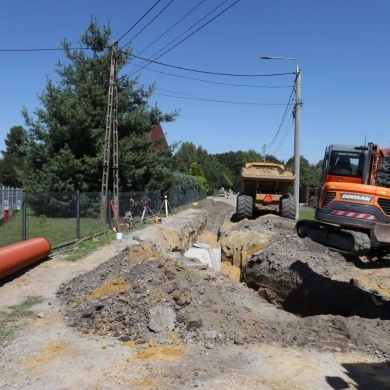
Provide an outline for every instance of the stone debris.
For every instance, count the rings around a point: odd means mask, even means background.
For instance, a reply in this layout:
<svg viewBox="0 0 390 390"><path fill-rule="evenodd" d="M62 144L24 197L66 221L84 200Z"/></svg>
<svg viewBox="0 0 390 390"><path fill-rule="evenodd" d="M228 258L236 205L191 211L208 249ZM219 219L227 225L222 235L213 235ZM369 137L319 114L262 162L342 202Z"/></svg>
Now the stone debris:
<svg viewBox="0 0 390 390"><path fill-rule="evenodd" d="M173 344L199 344L211 350L218 345L241 345L267 342L333 352L358 351L382 357L390 356L390 325L387 298L357 288L356 283L350 283L351 275L356 279L356 267L339 254L331 252L321 245L297 237L294 230L294 221L286 220L273 215L264 216L252 221L230 222L235 208L225 203L207 200L199 203L195 213L187 212L186 217L175 221L176 228L184 232L185 239L171 233L174 228L164 221L158 231L139 233L132 246L116 257L107 261L92 271L61 285L56 295L65 303L65 313L68 323L83 333L115 338L121 341L147 345L152 342L158 345ZM195 230L199 226L217 236L222 249L222 260L232 263L239 257L242 270L242 282L234 281L222 273L217 273L182 255L185 249L184 243L196 240ZM327 310L321 310L319 302L325 302L331 299L352 309L348 312ZM370 313L357 310L355 303L363 298L367 306L371 299ZM174 238L173 245L168 244L165 226ZM255 242L260 235L264 240L260 247ZM191 228L191 215L195 215L195 222ZM152 242L141 238L154 236ZM207 224L202 220L205 211L207 216ZM313 313L308 308L316 308Z"/></svg>

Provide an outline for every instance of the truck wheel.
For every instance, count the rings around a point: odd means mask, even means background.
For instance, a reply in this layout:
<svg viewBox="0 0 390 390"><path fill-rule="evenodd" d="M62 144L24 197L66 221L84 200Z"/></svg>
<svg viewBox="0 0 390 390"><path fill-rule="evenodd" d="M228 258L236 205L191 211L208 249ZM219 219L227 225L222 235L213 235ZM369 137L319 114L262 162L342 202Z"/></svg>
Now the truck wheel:
<svg viewBox="0 0 390 390"><path fill-rule="evenodd" d="M239 221L246 218L251 220L253 213L253 200L251 196L246 195L242 194L237 196L237 197L236 220Z"/></svg>
<svg viewBox="0 0 390 390"><path fill-rule="evenodd" d="M295 200L294 196L293 196L286 195L281 198L280 203L280 216L284 218L295 219L296 213L296 207Z"/></svg>

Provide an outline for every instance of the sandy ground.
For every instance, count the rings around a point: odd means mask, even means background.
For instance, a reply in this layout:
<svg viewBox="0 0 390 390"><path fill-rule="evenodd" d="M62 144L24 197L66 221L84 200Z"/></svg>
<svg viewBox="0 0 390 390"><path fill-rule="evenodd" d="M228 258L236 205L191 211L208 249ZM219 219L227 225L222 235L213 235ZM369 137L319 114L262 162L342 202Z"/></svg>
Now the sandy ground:
<svg viewBox="0 0 390 390"><path fill-rule="evenodd" d="M5 310L11 306L20 303L28 296L41 295L45 300L34 308L36 315L24 330L20 331L14 340L0 347L0 389L191 389L195 388L214 389L354 389L390 389L387 362L382 359L355 352L319 351L315 349L289 347L276 343L263 342L251 344L208 347L197 344L181 344L173 340L161 346L151 342L147 344L123 343L114 338L80 333L77 329L68 326L64 320L64 308L55 293L62 283L89 271L123 251L128 244L126 235L122 241L116 241L75 263L66 262L55 256L0 284L0 310ZM278 310L260 299L258 309L268 318L278 315ZM237 279L237 271L225 264L223 271ZM228 199L218 198L214 200L235 205L235 196ZM163 224L169 224L168 217Z"/></svg>

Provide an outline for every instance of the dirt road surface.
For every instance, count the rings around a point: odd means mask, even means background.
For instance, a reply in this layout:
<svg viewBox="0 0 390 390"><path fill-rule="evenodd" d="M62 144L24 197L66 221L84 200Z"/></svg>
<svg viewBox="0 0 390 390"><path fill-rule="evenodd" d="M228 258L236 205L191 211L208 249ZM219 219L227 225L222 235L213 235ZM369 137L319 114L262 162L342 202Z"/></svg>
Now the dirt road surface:
<svg viewBox="0 0 390 390"><path fill-rule="evenodd" d="M75 263L66 262L58 255L0 283L0 310L7 310L30 296L42 296L44 301L34 307L35 315L13 340L0 346L0 389L192 389L196 388L207 389L390 389L390 369L386 351L376 347L387 342L389 327L388 320L371 320L363 323L362 333L370 342L364 347L353 339L359 336L347 331L347 323L339 316L316 316L302 318L276 307L238 280L239 271L228 262L222 262L222 273L198 268L183 258L181 244L184 240L175 236L175 232L213 244L218 240L218 226L230 227L236 199L232 196L196 205L187 212L164 218L161 225L152 226L147 233L130 233ZM353 263L344 269L364 281L375 276L374 270L355 269ZM204 211L208 221L197 238L193 224L185 222L198 218L197 226L201 225ZM380 269L383 289L387 286L388 272L386 267ZM156 245L155 238L166 244L175 242L166 253L161 253L162 244ZM294 243L297 239L292 228L285 234ZM269 220L261 220L257 226L270 224ZM278 225L274 224L270 230L276 230Z"/></svg>

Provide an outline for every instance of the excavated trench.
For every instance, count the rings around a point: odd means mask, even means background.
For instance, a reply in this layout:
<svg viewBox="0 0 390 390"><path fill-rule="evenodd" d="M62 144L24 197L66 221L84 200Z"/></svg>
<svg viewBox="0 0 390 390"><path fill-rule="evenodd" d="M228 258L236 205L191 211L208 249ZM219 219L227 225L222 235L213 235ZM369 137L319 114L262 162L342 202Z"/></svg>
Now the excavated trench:
<svg viewBox="0 0 390 390"><path fill-rule="evenodd" d="M298 260L292 263L288 269L277 272L269 272L269 268L264 269L264 260L261 255L257 255L244 266L243 279L248 286L258 291L260 296L280 308L296 315L303 317L319 315L337 315L346 317L355 316L366 318L378 318L384 320L390 319L390 302L374 290L366 291L353 279L349 282L337 281L316 272L308 264Z"/></svg>
<svg viewBox="0 0 390 390"><path fill-rule="evenodd" d="M390 344L382 345L390 330L389 314L389 302L375 292L365 290L353 279L335 280L334 276L349 272L351 266L340 256L299 238L294 232L294 222L273 216L231 224L232 209L211 203L198 206L207 209L207 222L204 211L182 213L169 222L143 230L129 238L126 251L95 269L60 286L56 294L65 304L65 315L68 323L85 334L108 336L122 341L144 345L151 342L161 345L172 343L172 337L185 344L200 343L211 349L218 345L239 345L265 341L334 351L360 350L390 356ZM184 257L182 252L196 241L206 239L205 232L210 232L215 245L217 238L222 250L222 272L214 272L209 269L199 268L197 263ZM225 267L229 262L234 265L241 264L241 283L226 276ZM260 296L276 306L279 310L272 309ZM375 341L370 337L375 326Z"/></svg>
<svg viewBox="0 0 390 390"><path fill-rule="evenodd" d="M274 216L264 216L255 220L238 222L227 228L220 227L218 237L222 247L222 260L234 262L231 248L234 246L240 253L241 260L235 263L241 267L241 281L251 288L259 292L260 296L279 308L301 317L306 317L320 315L334 315L346 317L357 316L364 318L386 320L390 319L390 301L376 289L367 287L358 279L347 275L357 267L339 253L330 251L322 245L315 243L308 238L302 239L295 234L295 222ZM339 277L346 274L345 278Z"/></svg>

